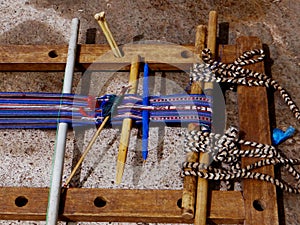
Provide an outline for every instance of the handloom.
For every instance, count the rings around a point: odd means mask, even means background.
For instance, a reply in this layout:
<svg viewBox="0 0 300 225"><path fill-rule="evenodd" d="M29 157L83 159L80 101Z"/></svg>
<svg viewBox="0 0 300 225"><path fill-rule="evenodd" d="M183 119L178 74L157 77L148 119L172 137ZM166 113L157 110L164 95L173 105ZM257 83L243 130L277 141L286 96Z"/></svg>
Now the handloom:
<svg viewBox="0 0 300 225"><path fill-rule="evenodd" d="M101 124L105 111L114 114L110 122L111 126L119 126L121 121L132 120L139 126L142 119L141 112L147 110L154 112L153 117L157 116L158 122L162 122L168 125L190 123L193 118L195 123L201 127L200 131L191 129L186 138L185 150L196 154L206 148L205 151L210 152L214 161L222 161L229 164L229 169L214 167L214 163L210 166L206 164L187 161L183 165L185 169L182 173L186 178L196 178L188 175L194 175L208 179L229 179L241 177L250 178L255 178L271 182L288 191L296 193L294 189L267 175L251 172L251 168L256 168L266 165L278 163L284 164L295 177L299 178L292 165L297 164L297 160L285 159L274 146L246 141L239 139L237 128L230 128L224 135L215 133L210 127L212 109L210 105L203 105L195 106L193 95L185 95L193 104L186 107L185 102L180 102L180 96L153 96L152 99L158 99L159 105L152 101L149 106L143 106L141 97L134 94L127 94L123 96L108 95L97 98L88 96L65 96L58 93L59 104L45 107L54 111L43 114L51 117L55 114L57 122L62 121L71 123L70 116L73 112L73 106L68 104L70 99L75 99L74 110L75 125L93 126ZM63 197L61 201L60 219L66 221L95 221L158 222L206 224L206 218L216 223L237 223L266 224L277 224L278 217L277 212L276 194L272 185L267 186L266 191L257 195L257 185L247 185L248 181L244 180L245 184L243 192L235 191L222 192L218 191L210 191L208 197L199 192L195 193L188 189L196 184L184 182L184 191L188 190L191 200L197 195L197 204L192 200L186 211L190 212L190 216L183 214L185 205L182 190L115 190L94 188L90 189L78 188L64 188ZM244 76L245 71L239 67L247 62L242 58L242 62L232 65L210 60L209 50L203 50L205 64L195 65L191 73L191 81L201 80L222 82L232 81L231 83L253 86L266 84L269 88L273 83L284 96L296 115L298 111L285 91L275 82L248 70L249 74ZM0 208L0 218L4 219L39 220L44 220L48 193L48 188L5 188L0 188L0 197L5 203ZM63 63L49 64L46 59L45 67L39 67L38 63L29 63L30 67L22 59L18 66L11 66L4 62L2 70L44 70L57 70ZM257 39L244 37L237 40L240 45L224 47L224 52L230 56L227 62L233 59L235 53L242 49L248 50L258 43ZM213 50L213 55L217 54L208 42L216 42L212 37L217 25L215 12L211 12L207 40L203 34L197 41L202 43L200 49L207 43L207 47ZM154 54L150 67L160 70L174 70L174 66L157 64L165 52L156 46L156 51L160 54ZM98 51L96 46L90 47L82 45L78 63L84 67L94 61L86 57L80 58L81 54L88 49L87 56ZM254 164L241 168L239 161L242 156L257 157L267 157ZM176 49L169 57L177 62L178 55L181 55L180 61L184 61L185 66L191 58ZM269 205L261 210L255 208L254 202L262 201ZM198 215L203 208L198 206L199 199L205 201L204 214ZM190 118L185 115L186 110L196 111L195 117ZM253 150L239 150L240 145L250 146ZM101 63L94 68L108 69L107 65ZM196 94L197 98L208 98L202 102L209 101L209 96ZM34 60L44 62L43 53L40 57L34 57ZM107 108L101 99L109 98ZM124 60L120 58L114 63L122 65ZM48 47L41 48L34 46L33 50L40 49L48 51ZM254 50L250 55L263 53L260 51ZM197 183L201 186L204 179L200 178ZM165 115L169 110L173 113L170 117ZM174 98L178 105L174 105L170 99ZM241 42L252 44L241 47ZM246 192L248 188L253 189L253 193ZM129 54L124 54L125 61ZM259 187L266 187L262 182ZM205 109L205 117L201 114ZM152 124L154 125L156 120L152 119ZM11 54L6 54L9 60ZM248 78L250 73L254 78ZM246 59L253 63L253 59ZM203 218L200 223L199 216ZM195 209L195 213L189 209ZM218 71L222 71L219 75ZM29 200L29 204L25 201Z"/></svg>
<svg viewBox="0 0 300 225"><path fill-rule="evenodd" d="M212 100L210 96L203 95L185 95L153 96L149 98L150 105L145 107L142 96L128 94L124 96L106 95L99 97L85 96L70 94L9 92L1 92L0 97L0 128L4 129L11 128L38 128L42 129L55 128L59 122L65 122L74 127L79 126L89 126L94 125L99 126L107 115L112 114L111 126L119 126L126 117L133 120L135 125L142 124L142 115L144 111L150 112L150 122L156 123L175 124L199 123L202 127L203 131L191 131L187 133L185 151L210 152L216 162L229 163L230 169L217 169L207 165L198 163L184 163L182 167L193 170L183 170L183 175L192 175L214 180L230 180L238 178L258 179L272 183L289 192L299 193L299 189L295 188L267 175L249 171L255 168L267 165L283 164L298 182L300 174L294 169L293 165L299 164L299 160L286 158L273 146L238 139L238 132L236 128L231 128L223 135L210 133L212 106ZM299 122L300 118L300 111L285 89L280 86L276 81L262 74L241 67L262 61L264 57L263 50L256 50L248 51L231 64L225 64L221 62L211 60L211 53L209 49L205 49L202 53L204 64L194 64L190 74L191 82L198 81L225 83L252 86L264 86L279 90L282 97ZM258 162L241 169L239 157L249 157L266 158ZM245 145L255 148L248 150L240 150L237 145ZM209 172L202 172L206 168Z"/></svg>

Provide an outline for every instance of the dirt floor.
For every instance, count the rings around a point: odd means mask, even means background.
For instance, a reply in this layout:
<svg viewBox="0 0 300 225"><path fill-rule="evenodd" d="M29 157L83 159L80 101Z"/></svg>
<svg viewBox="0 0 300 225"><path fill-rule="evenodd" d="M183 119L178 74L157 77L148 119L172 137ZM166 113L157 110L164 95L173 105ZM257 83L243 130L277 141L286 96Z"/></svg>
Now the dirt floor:
<svg viewBox="0 0 300 225"><path fill-rule="evenodd" d="M86 43L90 41L85 33L96 31L96 43L101 44L107 43L93 15L104 10L112 32L119 45L141 40L151 40L162 41L178 44L193 44L195 36L195 27L200 24L207 24L210 9L218 11L219 24L229 24L229 33L228 44L234 44L237 37L244 36L258 36L269 50L271 58L268 62L271 76L285 87L298 105L300 105L299 85L300 59L300 43L299 39L300 31L300 1L296 0L197 0L155 0L133 1L110 0L100 1L68 0L64 1L54 0L0 0L0 45L19 44L67 44L70 36L71 19L76 17L80 19L80 28L79 43ZM48 149L54 149L55 132L43 130L0 130L0 139L1 156L0 163L0 186L49 186L51 160L53 152ZM166 147L163 152L159 152L154 156L150 156L148 165L142 168L147 172L136 172L142 169L133 165L139 165L133 143L129 156L128 162L133 161L129 170L124 175L127 182L120 187L139 188L170 188L177 189L182 187L181 181L172 175L172 165L177 165L184 159L184 154L173 150L181 147L181 142L173 138L174 135L181 135L181 130L174 131L166 129L163 134L166 140L160 140L162 130L153 130L153 146L160 146L163 141L166 146L175 146L175 148ZM99 142L84 164L81 172L80 185L86 187L118 187L114 183L114 164L109 163L115 160L116 154L118 134L114 129L103 132L103 141ZM61 92L63 73L1 73L0 80L0 91L34 91ZM271 124L282 129L293 125L298 132L279 147L289 157L299 159L300 155L298 151L300 145L299 124L291 114L279 95L275 92L274 99L275 117ZM281 216L282 224L291 225L300 225L300 195L283 193L284 212ZM80 131L75 135L72 131L68 135L65 174L69 174L72 163L82 149L76 142L76 135L83 140L82 145L87 144L87 137L94 131L90 130L84 135ZM0 224L44 224L44 222L1 221ZM230 105L236 105L236 98L235 93L227 93L226 103ZM125 77L121 75L111 82L118 87L127 82ZM228 119L227 124L235 123L234 112L228 107ZM76 73L74 80L74 90L78 88L81 74ZM282 177L289 181L294 181L283 170ZM104 165L104 169L99 167L99 163ZM97 224L95 223L77 223L81 224ZM98 223L102 224L115 224L113 223ZM109 149L111 154L106 154ZM159 165L155 164L158 159Z"/></svg>

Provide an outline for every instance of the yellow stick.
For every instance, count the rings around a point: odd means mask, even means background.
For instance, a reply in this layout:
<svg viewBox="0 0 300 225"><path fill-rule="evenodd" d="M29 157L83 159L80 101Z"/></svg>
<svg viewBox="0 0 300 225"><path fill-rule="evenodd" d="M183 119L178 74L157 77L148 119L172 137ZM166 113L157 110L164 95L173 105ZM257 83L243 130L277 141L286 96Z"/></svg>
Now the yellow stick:
<svg viewBox="0 0 300 225"><path fill-rule="evenodd" d="M101 124L97 131L92 138L89 143L87 147L81 157L72 171L69 177L66 181L64 185L64 187L67 187L70 182L75 174L79 167L90 150L98 137L103 129L108 120L110 116L106 116L102 123Z"/></svg>
<svg viewBox="0 0 300 225"><path fill-rule="evenodd" d="M196 209L195 216L195 220L194 224L197 225L206 225L207 209L207 200L208 186L208 182L207 180L202 178L198 178L197 187ZM217 12L215 11L211 11L209 15L208 29L207 42L207 48L209 48L212 52L214 58L216 55L216 48L217 26ZM208 164L209 162L209 155L206 153L200 153L199 160L200 163ZM213 83L206 82L208 83L204 83L204 92L207 94L211 94L211 90L213 89Z"/></svg>
<svg viewBox="0 0 300 225"><path fill-rule="evenodd" d="M101 12L97 14L96 13L94 17L97 21L101 28L109 44L116 58L117 57L122 57L122 55L118 47L118 46L115 41L109 28L105 18L105 12Z"/></svg>
<svg viewBox="0 0 300 225"><path fill-rule="evenodd" d="M116 175L116 183L119 184L121 183L124 170L126 161L129 143L130 139L130 135L132 126L132 120L128 118L127 118L123 120L121 133L119 149L117 162ZM133 60L131 66L129 78L129 83L130 87L129 94L135 94L137 90L137 86L138 82L137 82L139 71L139 56L136 56Z"/></svg>

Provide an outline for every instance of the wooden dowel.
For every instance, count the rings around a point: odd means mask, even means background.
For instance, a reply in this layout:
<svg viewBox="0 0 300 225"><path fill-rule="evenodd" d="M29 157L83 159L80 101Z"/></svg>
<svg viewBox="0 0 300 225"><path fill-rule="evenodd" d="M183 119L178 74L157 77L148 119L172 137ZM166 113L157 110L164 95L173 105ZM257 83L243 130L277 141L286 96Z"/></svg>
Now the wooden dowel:
<svg viewBox="0 0 300 225"><path fill-rule="evenodd" d="M205 47L207 36L207 26L205 25L200 25L196 27L195 44L195 54L199 55L199 58L201 58L201 53L202 51Z"/></svg>
<svg viewBox="0 0 300 225"><path fill-rule="evenodd" d="M126 161L129 143L130 139L130 135L132 126L132 119L128 118L127 118L123 120L121 134L117 161L116 176L116 183L119 184L121 183L124 170ZM129 78L129 83L130 87L129 94L135 94L137 90L138 81L139 67L140 63L139 60L139 56L136 56L133 60L131 64L131 66Z"/></svg>
<svg viewBox="0 0 300 225"><path fill-rule="evenodd" d="M215 11L211 11L209 14L208 28L207 41L207 49L208 47L211 51L213 55L213 57L214 59L216 55L216 51L217 45L216 43L217 39L217 12Z"/></svg>
<svg viewBox="0 0 300 225"><path fill-rule="evenodd" d="M119 58L123 56L122 55L119 49L117 44L116 43L108 26L107 22L105 18L105 12L101 12L97 14L95 14L94 18L96 19L102 30L113 52L115 56Z"/></svg>
<svg viewBox="0 0 300 225"><path fill-rule="evenodd" d="M67 187L70 182L81 164L88 153L97 139L104 127L110 117L111 116L106 116L105 118L99 127L96 132L93 136L84 152L74 168L73 169L70 175L66 181L64 185L64 187Z"/></svg>
<svg viewBox="0 0 300 225"><path fill-rule="evenodd" d="M195 210L195 201L197 186L197 178L193 176L185 176L184 179L183 191L182 200L182 216L187 219L189 219L194 218ZM195 54L196 54L200 55L202 50L205 46L205 43L207 27L204 25L200 25L196 27L195 48ZM191 94L200 94L204 91L202 91L202 86L203 86L201 82L193 82L191 88ZM197 162L199 158L199 154L195 152L191 152L186 154L186 161L191 162ZM189 130L193 130L199 128L193 124L189 124L188 129Z"/></svg>
<svg viewBox="0 0 300 225"><path fill-rule="evenodd" d="M202 178L198 178L197 185L196 205L195 220L194 224L197 225L206 225L207 211L207 204L208 186L208 182L207 180ZM216 50L217 28L217 12L215 11L211 11L209 15L208 29L207 40L207 48L211 49L214 58L215 56L216 58ZM210 159L209 158L209 154L207 153L200 153L199 158L199 162L205 164L209 164ZM208 82L204 82L204 90L205 94L212 95L213 83Z"/></svg>

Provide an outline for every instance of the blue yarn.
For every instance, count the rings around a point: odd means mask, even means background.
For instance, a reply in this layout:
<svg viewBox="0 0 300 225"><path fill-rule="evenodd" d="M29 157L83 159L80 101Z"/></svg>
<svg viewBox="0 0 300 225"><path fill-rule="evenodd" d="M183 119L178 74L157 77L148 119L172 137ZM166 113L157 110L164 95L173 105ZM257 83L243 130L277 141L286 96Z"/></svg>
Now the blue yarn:
<svg viewBox="0 0 300 225"><path fill-rule="evenodd" d="M144 160L146 160L148 155L148 145L149 127L149 111L147 110L143 110L142 113L142 156ZM148 65L149 64L145 63L144 68L143 91L143 105L149 106L149 70Z"/></svg>
<svg viewBox="0 0 300 225"><path fill-rule="evenodd" d="M196 123L210 125L211 121L211 109L210 105L211 99L204 95L191 95L181 94L161 96L149 96L149 90L148 65L145 65L144 91L143 96L133 95L119 96L108 94L96 98L91 96L84 96L72 94L48 93L5 92L0 92L0 129L13 128L56 128L57 122L62 121L68 123L71 127L80 126L85 126L100 125L105 117L111 115L113 119L108 122L112 125L120 126L124 118L132 118L135 125L142 125L144 130L143 157L146 160L148 152L148 144L149 128L150 124L164 123L168 126L173 126L184 125L188 123ZM152 106L157 106L156 110L144 110L129 108L117 108L119 104L125 105L130 104ZM180 107L189 105L200 107L204 107L203 110L185 110ZM164 106L179 106L179 109L173 109L165 110L158 108Z"/></svg>
<svg viewBox="0 0 300 225"><path fill-rule="evenodd" d="M295 127L294 129L291 125L285 132L280 129L277 128L273 129L272 140L273 144L276 145L277 145L283 142L289 138L292 137L295 132Z"/></svg>

